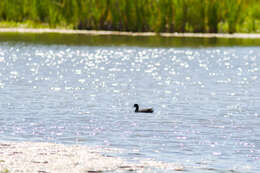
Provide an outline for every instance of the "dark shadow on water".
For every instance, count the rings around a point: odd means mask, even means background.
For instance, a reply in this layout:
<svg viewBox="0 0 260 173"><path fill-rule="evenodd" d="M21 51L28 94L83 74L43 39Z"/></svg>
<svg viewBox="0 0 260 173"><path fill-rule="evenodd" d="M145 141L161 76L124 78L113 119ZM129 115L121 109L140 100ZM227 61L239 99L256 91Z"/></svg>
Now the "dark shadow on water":
<svg viewBox="0 0 260 173"><path fill-rule="evenodd" d="M29 33L0 33L0 42L21 42L33 44L47 44L76 45L99 46L129 46L152 47L204 47L227 46L260 46L260 39L249 39L227 38L199 38L177 37L171 37L149 36L126 36L104 35L100 36L79 34L68 34L46 33L33 34Z"/></svg>

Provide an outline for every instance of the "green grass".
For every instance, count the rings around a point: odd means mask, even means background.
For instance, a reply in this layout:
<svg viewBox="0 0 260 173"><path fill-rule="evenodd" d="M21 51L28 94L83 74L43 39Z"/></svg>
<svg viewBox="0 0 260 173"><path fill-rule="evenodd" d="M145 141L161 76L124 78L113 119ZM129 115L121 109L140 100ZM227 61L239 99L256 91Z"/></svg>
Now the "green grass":
<svg viewBox="0 0 260 173"><path fill-rule="evenodd" d="M31 21L27 20L29 21L22 22L6 21L1 21L0 23L0 27L3 28L11 28L15 27L20 28L49 28L49 26L46 22L46 24L42 23L38 23Z"/></svg>
<svg viewBox="0 0 260 173"><path fill-rule="evenodd" d="M8 21L0 21L0 28L34 28L38 29L49 28L66 29L73 29L73 25L72 24L64 25L56 25L55 27L51 27L48 23L42 23L31 21L27 20L29 21L20 22Z"/></svg>
<svg viewBox="0 0 260 173"><path fill-rule="evenodd" d="M43 28L47 27L52 28L65 28L84 29L107 30L127 31L138 32L146 32L150 31L155 32L209 32L213 33L222 32L228 33L241 32L260 32L260 0L0 0L0 27L22 27Z"/></svg>

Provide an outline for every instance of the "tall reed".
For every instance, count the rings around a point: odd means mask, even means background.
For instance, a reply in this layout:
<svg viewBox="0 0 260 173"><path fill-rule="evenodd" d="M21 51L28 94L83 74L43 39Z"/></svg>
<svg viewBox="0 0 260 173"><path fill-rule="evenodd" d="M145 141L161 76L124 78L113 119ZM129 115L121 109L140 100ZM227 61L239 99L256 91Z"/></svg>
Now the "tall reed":
<svg viewBox="0 0 260 173"><path fill-rule="evenodd" d="M68 27L76 29L114 30L122 31L145 32L151 31L156 32L210 32L214 33L219 32L260 32L260 0L0 0L0 21L19 22L25 22L30 21L36 23L45 23L52 27Z"/></svg>

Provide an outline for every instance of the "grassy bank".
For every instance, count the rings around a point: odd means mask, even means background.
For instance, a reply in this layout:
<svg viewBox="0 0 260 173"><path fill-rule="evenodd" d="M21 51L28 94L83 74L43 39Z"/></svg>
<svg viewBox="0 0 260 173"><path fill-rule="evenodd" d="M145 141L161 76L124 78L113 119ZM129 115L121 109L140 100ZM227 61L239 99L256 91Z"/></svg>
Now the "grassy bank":
<svg viewBox="0 0 260 173"><path fill-rule="evenodd" d="M39 27L62 28L106 30L128 31L137 32L195 32L226 33L243 32L247 33L256 32L260 32L260 0L0 0L0 27L18 24L27 27L31 27L35 28Z"/></svg>

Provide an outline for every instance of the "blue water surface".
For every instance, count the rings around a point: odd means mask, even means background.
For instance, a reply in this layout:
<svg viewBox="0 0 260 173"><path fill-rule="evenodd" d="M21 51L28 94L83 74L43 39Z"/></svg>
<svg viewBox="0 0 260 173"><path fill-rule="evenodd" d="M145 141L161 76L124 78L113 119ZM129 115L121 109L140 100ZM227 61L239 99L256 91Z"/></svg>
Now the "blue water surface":
<svg viewBox="0 0 260 173"><path fill-rule="evenodd" d="M204 171L213 172L260 172L260 164L260 51L259 47L162 48L120 47L48 45L0 42L0 140L13 141L35 141L85 145L118 148L124 150L116 155L130 161L150 159L167 163L180 163L184 165L186 172ZM154 114L135 114L133 106L136 102L142 107L154 107Z"/></svg>

